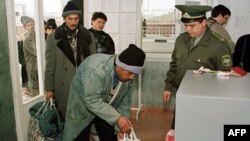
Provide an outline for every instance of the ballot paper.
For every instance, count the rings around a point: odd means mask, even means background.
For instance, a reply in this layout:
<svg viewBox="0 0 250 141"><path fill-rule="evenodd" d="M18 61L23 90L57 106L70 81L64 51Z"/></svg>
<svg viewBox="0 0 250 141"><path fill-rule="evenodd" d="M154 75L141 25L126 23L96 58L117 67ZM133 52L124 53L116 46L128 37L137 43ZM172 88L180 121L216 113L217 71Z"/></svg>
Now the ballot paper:
<svg viewBox="0 0 250 141"><path fill-rule="evenodd" d="M218 71L217 74L218 75L232 76L236 76L241 77L247 74L248 73L239 67L235 67L233 68L232 68L230 72L228 72Z"/></svg>
<svg viewBox="0 0 250 141"><path fill-rule="evenodd" d="M208 73L212 73L216 76L236 76L241 77L247 74L247 72L239 67L234 67L230 70L232 71L217 71L205 68L203 66L201 67L197 70L193 70L193 73L197 74Z"/></svg>

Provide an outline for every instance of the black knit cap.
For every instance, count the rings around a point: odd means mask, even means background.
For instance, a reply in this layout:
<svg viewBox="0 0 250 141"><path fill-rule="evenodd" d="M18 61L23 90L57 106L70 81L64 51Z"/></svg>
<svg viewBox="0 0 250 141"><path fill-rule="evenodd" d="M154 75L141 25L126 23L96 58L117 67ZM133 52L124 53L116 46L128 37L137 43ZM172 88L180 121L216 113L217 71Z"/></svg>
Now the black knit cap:
<svg viewBox="0 0 250 141"><path fill-rule="evenodd" d="M68 1L68 2L64 8L63 10L62 17L65 17L71 14L77 14L81 15L81 11L78 6L73 3L72 1Z"/></svg>
<svg viewBox="0 0 250 141"><path fill-rule="evenodd" d="M135 45L134 44L130 44L128 48L123 51L118 57L121 62L127 65L131 66L135 66L142 67L144 65L145 57L146 56L143 50L139 48Z"/></svg>

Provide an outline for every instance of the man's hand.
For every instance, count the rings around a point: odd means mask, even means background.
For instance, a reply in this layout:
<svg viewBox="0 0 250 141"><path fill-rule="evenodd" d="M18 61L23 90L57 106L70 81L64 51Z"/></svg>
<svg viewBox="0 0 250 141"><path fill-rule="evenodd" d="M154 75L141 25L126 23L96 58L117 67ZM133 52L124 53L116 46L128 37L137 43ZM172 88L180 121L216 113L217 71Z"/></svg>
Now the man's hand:
<svg viewBox="0 0 250 141"><path fill-rule="evenodd" d="M46 100L49 100L54 97L54 92L52 91L47 91L46 96Z"/></svg>
<svg viewBox="0 0 250 141"><path fill-rule="evenodd" d="M117 135L117 139L118 141L123 139L124 137L124 133L120 132L118 132Z"/></svg>
<svg viewBox="0 0 250 141"><path fill-rule="evenodd" d="M169 102L171 96L171 92L169 91L164 91L163 94L163 98L164 102Z"/></svg>
<svg viewBox="0 0 250 141"><path fill-rule="evenodd" d="M131 129L132 125L131 121L127 118L124 116L120 116L118 120L117 119L117 124L119 128L122 133L129 133Z"/></svg>

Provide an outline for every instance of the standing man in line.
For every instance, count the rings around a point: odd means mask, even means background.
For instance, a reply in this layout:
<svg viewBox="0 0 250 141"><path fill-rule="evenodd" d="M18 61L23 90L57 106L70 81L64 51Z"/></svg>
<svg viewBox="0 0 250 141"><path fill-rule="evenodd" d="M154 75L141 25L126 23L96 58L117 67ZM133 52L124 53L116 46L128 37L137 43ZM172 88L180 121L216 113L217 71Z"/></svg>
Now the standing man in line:
<svg viewBox="0 0 250 141"><path fill-rule="evenodd" d="M66 5L63 10L62 16L65 22L56 29L56 31L48 35L46 42L46 47L45 58L46 62L45 71L45 90L47 91L46 98L48 99L52 97L56 98L58 105L58 110L61 115L65 119L68 95L71 82L75 74L77 69L82 61L90 55L93 50L90 49L95 49L95 45L92 37L87 29L83 27L79 24L79 20L81 15L80 9L70 0Z"/></svg>
<svg viewBox="0 0 250 141"><path fill-rule="evenodd" d="M31 95L30 89L28 87L28 75L26 67L26 62L24 53L24 49L23 45L24 41L26 38L28 34L31 30L34 30L34 20L31 18L27 16L22 16L21 19L21 23L22 23L24 28L24 32L19 36L17 37L18 41L18 52L19 62L22 66L21 68L22 84L22 93L27 95Z"/></svg>
<svg viewBox="0 0 250 141"><path fill-rule="evenodd" d="M63 140L66 141L89 141L90 129L93 123L94 124L98 135L101 141L116 141L123 138L123 134L129 132L132 125L129 119L131 103L131 88L134 76L142 71L144 64L146 54L134 44L130 44L128 48L126 49L119 55L94 54L87 58L80 66L72 82L69 95Z"/></svg>
<svg viewBox="0 0 250 141"><path fill-rule="evenodd" d="M34 97L35 96L39 94L39 84L38 71L37 60L36 43L35 28L34 30L35 25L34 20L29 18L29 17L24 16L20 18L23 21L28 21L25 26L29 26L29 29L24 40L23 41L23 47L24 55L28 77L28 87L30 90L30 96Z"/></svg>
<svg viewBox="0 0 250 141"><path fill-rule="evenodd" d="M226 40L229 45L230 48L233 54L235 46L231 38L231 37L227 31L224 27L224 26L228 21L231 15L231 11L226 7L225 6L220 4L214 7L211 13L211 17L208 20L208 25L212 31L216 32L218 34Z"/></svg>
<svg viewBox="0 0 250 141"><path fill-rule="evenodd" d="M176 93L185 74L187 70L196 70L203 66L204 68L208 68L212 70L219 70L228 71L232 68L232 63L231 52L227 44L224 39L217 34L211 31L207 26L206 12L212 10L212 7L208 6L204 6L198 5L194 6L188 5L176 5L175 7L182 12L182 16L181 20L185 27L186 32L179 35L176 40L174 49L172 55L172 60L170 63L170 67L166 75L165 86L163 94L163 100L169 103L169 108L175 109L175 103ZM175 122L174 118L172 122L172 129L174 129Z"/></svg>
<svg viewBox="0 0 250 141"><path fill-rule="evenodd" d="M52 32L56 32L55 31L57 27L57 26L56 22L54 18L50 18L52 19L48 19L46 25L46 31L47 35L51 34Z"/></svg>
<svg viewBox="0 0 250 141"><path fill-rule="evenodd" d="M108 33L104 32L103 29L104 28L107 21L107 17L104 13L100 12L94 12L91 19L91 23L92 27L88 30L94 34L96 46L96 52L99 53L110 54L114 54L115 52L115 46L113 41L111 37Z"/></svg>

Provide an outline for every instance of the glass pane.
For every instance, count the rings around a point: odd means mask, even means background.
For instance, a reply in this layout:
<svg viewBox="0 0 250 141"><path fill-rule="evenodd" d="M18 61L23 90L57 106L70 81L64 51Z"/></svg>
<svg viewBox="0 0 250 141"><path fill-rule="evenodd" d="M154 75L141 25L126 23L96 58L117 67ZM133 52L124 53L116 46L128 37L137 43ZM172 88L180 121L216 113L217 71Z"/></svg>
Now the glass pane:
<svg viewBox="0 0 250 141"><path fill-rule="evenodd" d="M176 23L175 16L175 10L174 4L175 6L175 0L143 0L143 11L142 32L142 46L143 50L147 52L160 53L171 53L173 49L175 38L175 21Z"/></svg>
<svg viewBox="0 0 250 141"><path fill-rule="evenodd" d="M34 20L35 14L35 5L34 0L14 0L15 5L17 37L17 41L18 55L19 62L20 82L21 86L22 84L22 89L21 93L23 98L23 102L31 99L34 97L39 95L39 79L38 75L37 54L38 46L36 45L39 41L36 41L35 26L39 26L38 22ZM45 42L47 34L52 32L51 27L55 28L63 23L63 18L61 17L61 13L63 8L62 5L63 0L43 0L43 5L44 17L42 18L46 24L49 19L49 25L51 26L44 25L45 29L44 30L45 37L44 42ZM45 58L41 58L42 60ZM44 57L44 55L41 56Z"/></svg>
<svg viewBox="0 0 250 141"><path fill-rule="evenodd" d="M63 4L62 0L45 0L43 1L44 7L44 20L47 25L45 27L45 33L46 31L45 37L49 34L51 34L54 30L55 32L55 29L63 23L63 19L61 15L62 14Z"/></svg>
<svg viewBox="0 0 250 141"><path fill-rule="evenodd" d="M34 16L35 18L34 11L34 0L16 0L14 1L15 5L16 21L17 40L17 44L20 73L20 84L22 85L22 89L21 93L23 97L23 101L29 100L30 99L38 95L39 95L39 86L37 61L36 48L35 25Z"/></svg>

